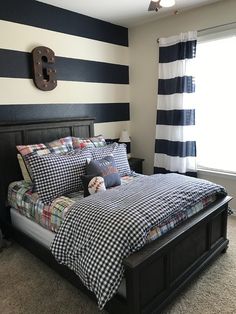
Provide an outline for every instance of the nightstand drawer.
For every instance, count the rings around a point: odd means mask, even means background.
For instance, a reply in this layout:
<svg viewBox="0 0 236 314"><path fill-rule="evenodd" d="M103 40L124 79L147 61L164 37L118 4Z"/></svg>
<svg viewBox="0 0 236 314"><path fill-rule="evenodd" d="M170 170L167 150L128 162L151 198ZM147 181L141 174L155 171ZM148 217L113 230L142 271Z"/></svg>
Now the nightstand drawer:
<svg viewBox="0 0 236 314"><path fill-rule="evenodd" d="M136 171L134 172L141 173L142 175L143 171L142 166L144 159L131 157L131 158L128 159L131 170Z"/></svg>

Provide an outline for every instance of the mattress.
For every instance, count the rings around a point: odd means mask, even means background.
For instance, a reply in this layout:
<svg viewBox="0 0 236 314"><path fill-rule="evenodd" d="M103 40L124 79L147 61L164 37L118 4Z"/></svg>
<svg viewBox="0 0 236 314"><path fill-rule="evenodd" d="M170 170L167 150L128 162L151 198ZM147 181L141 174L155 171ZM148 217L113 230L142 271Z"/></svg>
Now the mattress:
<svg viewBox="0 0 236 314"><path fill-rule="evenodd" d="M45 248L50 249L50 246L55 236L55 232L48 230L37 223L29 219L25 216L20 213L19 212L19 211L11 207L10 212L12 225L17 229L21 231L37 242L44 246Z"/></svg>

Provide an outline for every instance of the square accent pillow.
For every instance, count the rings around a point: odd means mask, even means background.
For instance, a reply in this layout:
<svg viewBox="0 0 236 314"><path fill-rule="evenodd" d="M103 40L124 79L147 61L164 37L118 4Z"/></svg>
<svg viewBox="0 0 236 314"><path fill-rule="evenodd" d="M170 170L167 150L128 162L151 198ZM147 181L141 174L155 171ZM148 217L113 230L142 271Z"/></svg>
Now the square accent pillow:
<svg viewBox="0 0 236 314"><path fill-rule="evenodd" d="M87 160L86 171L88 175L91 175L97 174L102 177L103 177L105 183L105 187L107 188L120 185L121 183L120 176L117 169L114 158L111 156L107 156L103 158L98 160L91 160L89 163Z"/></svg>
<svg viewBox="0 0 236 314"><path fill-rule="evenodd" d="M85 175L85 171L86 163L87 158L91 158L91 153L87 150L80 150L82 151L71 152L64 154L31 155L28 160L33 176L36 190L43 203L49 203L53 201L57 197L83 189L81 178L82 175Z"/></svg>
<svg viewBox="0 0 236 314"><path fill-rule="evenodd" d="M103 177L94 175L83 175L85 176L81 176L82 181L84 190L84 197L86 197L93 194L104 191L106 191L106 189L104 179Z"/></svg>

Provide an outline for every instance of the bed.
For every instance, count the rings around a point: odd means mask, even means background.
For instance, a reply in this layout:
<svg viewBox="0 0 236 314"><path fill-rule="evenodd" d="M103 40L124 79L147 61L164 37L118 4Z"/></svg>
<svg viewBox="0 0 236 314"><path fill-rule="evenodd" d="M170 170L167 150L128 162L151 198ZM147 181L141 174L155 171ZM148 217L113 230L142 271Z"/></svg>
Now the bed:
<svg viewBox="0 0 236 314"><path fill-rule="evenodd" d="M138 251L125 258L123 262L125 273L120 291L106 305L107 311L111 313L159 313L179 292L183 287L215 258L227 249L228 245L227 232L227 218L228 204L231 198L227 196L222 196L206 207L204 211L199 212L166 234L144 246ZM87 138L94 135L94 119L88 118L75 118L43 121L4 123L0 123L0 138L3 148L0 154L1 187L0 196L0 217L1 225L5 233L11 236L67 279L94 299L94 295L84 286L78 276L66 267L57 262L49 249L39 241L11 223L10 209L7 205L7 192L9 183L22 179L20 170L16 156L16 145L48 142L68 135ZM12 220L17 221L17 216L12 213Z"/></svg>

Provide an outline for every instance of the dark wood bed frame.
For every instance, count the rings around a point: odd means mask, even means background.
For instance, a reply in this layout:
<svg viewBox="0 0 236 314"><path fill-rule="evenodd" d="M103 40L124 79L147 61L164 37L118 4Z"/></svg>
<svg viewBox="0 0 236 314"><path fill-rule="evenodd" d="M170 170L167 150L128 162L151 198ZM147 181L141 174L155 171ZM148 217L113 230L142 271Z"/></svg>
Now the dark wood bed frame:
<svg viewBox="0 0 236 314"><path fill-rule="evenodd" d="M228 245L227 233L227 215L228 203L231 198L227 196L218 200L199 213L170 232L144 247L124 260L126 287L126 297L117 294L108 302L106 309L111 313L127 313L131 314L148 313L159 313L181 289L216 257L227 249ZM7 189L10 182L22 179L16 155L16 145L45 142L69 135L87 137L94 135L94 119L88 118L70 120L66 119L28 122L0 123L0 141L1 145L0 160L0 218L1 226L6 234L13 236L17 241L75 285L94 298L93 294L87 290L76 275L66 267L58 264L55 260L50 251L11 225L9 210L7 203Z"/></svg>

